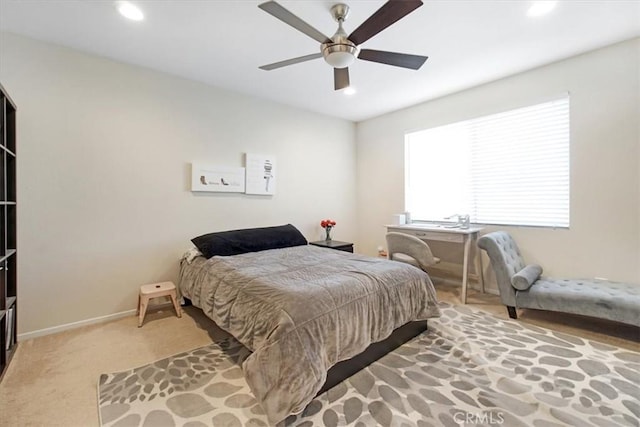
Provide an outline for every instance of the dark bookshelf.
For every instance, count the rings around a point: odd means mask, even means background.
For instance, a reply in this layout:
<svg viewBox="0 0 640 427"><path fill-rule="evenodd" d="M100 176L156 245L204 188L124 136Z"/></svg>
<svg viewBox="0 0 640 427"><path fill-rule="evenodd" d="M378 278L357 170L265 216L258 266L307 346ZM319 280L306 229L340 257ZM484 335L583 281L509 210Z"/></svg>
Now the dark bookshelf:
<svg viewBox="0 0 640 427"><path fill-rule="evenodd" d="M17 257L16 214L17 210L16 187L16 108L15 104L8 95L4 88L0 83L0 380L2 379L17 347Z"/></svg>

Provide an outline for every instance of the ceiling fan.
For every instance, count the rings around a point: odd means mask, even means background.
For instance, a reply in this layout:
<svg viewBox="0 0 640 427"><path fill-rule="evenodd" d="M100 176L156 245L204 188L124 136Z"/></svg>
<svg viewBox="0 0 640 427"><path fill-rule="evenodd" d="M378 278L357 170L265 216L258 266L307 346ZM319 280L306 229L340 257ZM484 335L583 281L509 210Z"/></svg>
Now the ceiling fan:
<svg viewBox="0 0 640 427"><path fill-rule="evenodd" d="M338 29L333 37L329 38L275 1L268 1L259 5L258 7L308 36L321 43L319 52L258 67L264 70L271 70L323 57L327 63L334 68L334 90L340 90L350 86L348 66L358 59L417 70L424 64L428 57L401 53L358 48L358 46L371 38L424 4L421 0L389 0L354 31L348 37L342 26L349 12L349 6L345 4L336 4L331 7L331 14L338 23Z"/></svg>

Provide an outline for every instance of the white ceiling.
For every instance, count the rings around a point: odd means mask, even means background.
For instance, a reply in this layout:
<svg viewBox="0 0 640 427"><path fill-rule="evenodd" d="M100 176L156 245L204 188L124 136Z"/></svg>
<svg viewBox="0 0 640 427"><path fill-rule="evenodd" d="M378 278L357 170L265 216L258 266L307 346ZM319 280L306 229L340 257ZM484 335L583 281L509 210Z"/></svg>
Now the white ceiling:
<svg viewBox="0 0 640 427"><path fill-rule="evenodd" d="M179 0L133 0L146 14L143 22L127 21L117 13L114 0L0 0L0 29L161 71L321 113L357 121L372 117L640 35L640 0L561 0L554 11L542 18L528 18L526 12L532 2L521 0L470 0L426 1L423 6L363 44L365 48L426 55L430 58L420 70L415 71L359 60L350 67L351 83L358 91L352 97L333 90L333 70L321 59L270 71L259 70L258 66L319 51L319 43L257 8L261 1ZM328 10L336 1L303 1L281 0L282 5L328 36L332 36L337 27ZM382 0L350 0L351 12L345 25L346 32L350 33L386 1Z"/></svg>

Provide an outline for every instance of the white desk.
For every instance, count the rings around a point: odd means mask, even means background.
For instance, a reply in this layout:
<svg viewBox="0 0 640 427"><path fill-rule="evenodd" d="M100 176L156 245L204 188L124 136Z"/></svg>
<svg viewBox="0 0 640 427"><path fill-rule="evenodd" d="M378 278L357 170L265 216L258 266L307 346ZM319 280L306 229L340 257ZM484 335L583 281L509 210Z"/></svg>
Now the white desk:
<svg viewBox="0 0 640 427"><path fill-rule="evenodd" d="M386 227L388 232L399 232L415 236L423 240L443 241L445 242L460 243L464 245L461 300L463 304L466 304L468 277L469 279L469 258L471 242L475 243L482 228L472 226L466 229L458 228L449 228L435 224L425 224L416 223L404 225L387 225ZM475 264L475 269L482 292L484 293L484 283L482 269L482 262L480 254L476 249Z"/></svg>

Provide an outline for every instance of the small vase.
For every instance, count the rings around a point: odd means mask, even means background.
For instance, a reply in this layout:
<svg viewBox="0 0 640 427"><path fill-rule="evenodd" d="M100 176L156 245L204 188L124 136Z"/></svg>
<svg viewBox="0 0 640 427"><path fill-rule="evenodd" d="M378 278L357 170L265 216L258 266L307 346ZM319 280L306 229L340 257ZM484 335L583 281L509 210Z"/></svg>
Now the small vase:
<svg viewBox="0 0 640 427"><path fill-rule="evenodd" d="M331 241L332 239L330 234L331 232L331 227L326 227L325 229L326 235L325 240L327 241Z"/></svg>

